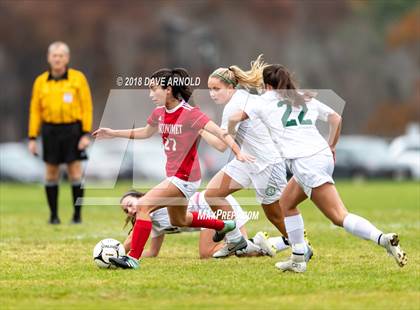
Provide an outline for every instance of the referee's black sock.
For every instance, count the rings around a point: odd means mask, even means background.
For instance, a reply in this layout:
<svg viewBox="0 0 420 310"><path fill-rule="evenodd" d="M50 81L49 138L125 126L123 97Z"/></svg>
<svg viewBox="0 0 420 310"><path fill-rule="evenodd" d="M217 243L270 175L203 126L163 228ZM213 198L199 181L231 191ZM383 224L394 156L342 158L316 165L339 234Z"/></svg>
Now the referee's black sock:
<svg viewBox="0 0 420 310"><path fill-rule="evenodd" d="M83 189L80 181L78 181L72 183L72 190L73 200L74 210L73 221L80 221L81 219L81 210L84 193L84 189Z"/></svg>
<svg viewBox="0 0 420 310"><path fill-rule="evenodd" d="M45 185L45 189L48 203L50 210L52 219L58 218L57 208L58 192L58 184L55 182L47 182Z"/></svg>

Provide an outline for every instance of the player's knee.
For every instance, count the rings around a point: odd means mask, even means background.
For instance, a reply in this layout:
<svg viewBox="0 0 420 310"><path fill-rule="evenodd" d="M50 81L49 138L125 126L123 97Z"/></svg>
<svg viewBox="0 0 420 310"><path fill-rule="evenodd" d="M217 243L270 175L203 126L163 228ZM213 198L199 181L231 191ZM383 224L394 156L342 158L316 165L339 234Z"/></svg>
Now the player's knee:
<svg viewBox="0 0 420 310"><path fill-rule="evenodd" d="M220 245L215 245L217 246L200 246L199 249L199 255L200 259L205 259L212 258L212 255L219 249L218 246Z"/></svg>
<svg viewBox="0 0 420 310"><path fill-rule="evenodd" d="M77 171L78 172L73 171L71 172L69 172L69 180L72 182L80 181L82 177L82 176L81 172Z"/></svg>
<svg viewBox="0 0 420 310"><path fill-rule="evenodd" d="M200 250L199 255L200 259L208 259L212 257L212 253L211 253L208 251L204 251Z"/></svg>
<svg viewBox="0 0 420 310"><path fill-rule="evenodd" d="M46 172L45 177L48 182L55 181L57 181L59 177L59 169L57 168L49 168L45 170L47 171Z"/></svg>
<svg viewBox="0 0 420 310"><path fill-rule="evenodd" d="M217 198L222 196L215 190L206 190L206 191L204 194L205 201L209 204L210 208L212 208L212 210L215 206L216 205L220 204L219 198Z"/></svg>
<svg viewBox="0 0 420 310"><path fill-rule="evenodd" d="M69 177L74 178L80 178L81 174L82 174L81 169L73 167L73 168L69 169L71 168L68 169Z"/></svg>
<svg viewBox="0 0 420 310"><path fill-rule="evenodd" d="M158 256L158 252L150 252L149 255L149 257L157 257Z"/></svg>

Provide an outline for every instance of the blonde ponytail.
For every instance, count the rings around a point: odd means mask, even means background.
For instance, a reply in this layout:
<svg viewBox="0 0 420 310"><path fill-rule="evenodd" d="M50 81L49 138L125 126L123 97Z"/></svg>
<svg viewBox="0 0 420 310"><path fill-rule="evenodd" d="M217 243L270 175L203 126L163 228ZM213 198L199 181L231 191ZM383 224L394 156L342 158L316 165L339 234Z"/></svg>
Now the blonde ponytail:
<svg viewBox="0 0 420 310"><path fill-rule="evenodd" d="M228 68L218 68L209 76L217 78L226 84L229 84L235 87L239 85L248 89L260 89L264 87L263 78L263 71L266 66L269 66L262 59L263 55L261 53L255 61L251 62L251 66L250 70L246 71L243 70L237 66L231 66Z"/></svg>

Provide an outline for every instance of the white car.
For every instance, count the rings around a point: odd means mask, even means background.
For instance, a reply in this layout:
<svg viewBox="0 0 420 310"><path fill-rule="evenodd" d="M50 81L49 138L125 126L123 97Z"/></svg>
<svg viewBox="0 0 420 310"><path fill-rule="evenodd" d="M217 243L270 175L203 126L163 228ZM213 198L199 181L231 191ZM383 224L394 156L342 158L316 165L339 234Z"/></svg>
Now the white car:
<svg viewBox="0 0 420 310"><path fill-rule="evenodd" d="M32 155L28 149L26 143L11 142L9 143L4 143L0 144L0 179L2 180L22 182L44 182L44 165L41 159Z"/></svg>
<svg viewBox="0 0 420 310"><path fill-rule="evenodd" d="M411 172L412 178L419 180L420 178L420 133L416 132L411 132L409 134L395 138L392 142L390 146L390 153L395 162L400 164L404 164L408 166Z"/></svg>
<svg viewBox="0 0 420 310"><path fill-rule="evenodd" d="M84 181L89 182L91 181L95 183L97 181L108 183L115 183L118 178L125 178L130 177L132 168L131 157L132 153L129 144L130 140L124 139L113 139L111 140L106 139L95 141L92 146L89 147L88 152L89 160L84 163Z"/></svg>
<svg viewBox="0 0 420 310"><path fill-rule="evenodd" d="M148 139L142 140L134 140L133 147L133 175L134 183L140 183L144 180L148 180L159 181L165 179L166 175L165 165L166 161L166 156L163 147L162 142L160 137L156 136Z"/></svg>

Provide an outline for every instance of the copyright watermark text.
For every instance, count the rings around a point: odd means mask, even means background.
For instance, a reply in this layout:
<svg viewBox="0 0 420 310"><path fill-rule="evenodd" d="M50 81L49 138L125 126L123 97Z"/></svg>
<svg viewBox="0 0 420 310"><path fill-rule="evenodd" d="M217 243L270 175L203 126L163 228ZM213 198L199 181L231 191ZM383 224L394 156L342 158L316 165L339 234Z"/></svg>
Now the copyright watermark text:
<svg viewBox="0 0 420 310"><path fill-rule="evenodd" d="M194 87L195 86L199 86L201 81L200 77L180 77L176 76L167 78L163 77L156 78L146 77L132 77L134 76L128 77L118 76L115 82L117 87L138 87L145 86L143 87L158 86L190 86Z"/></svg>

